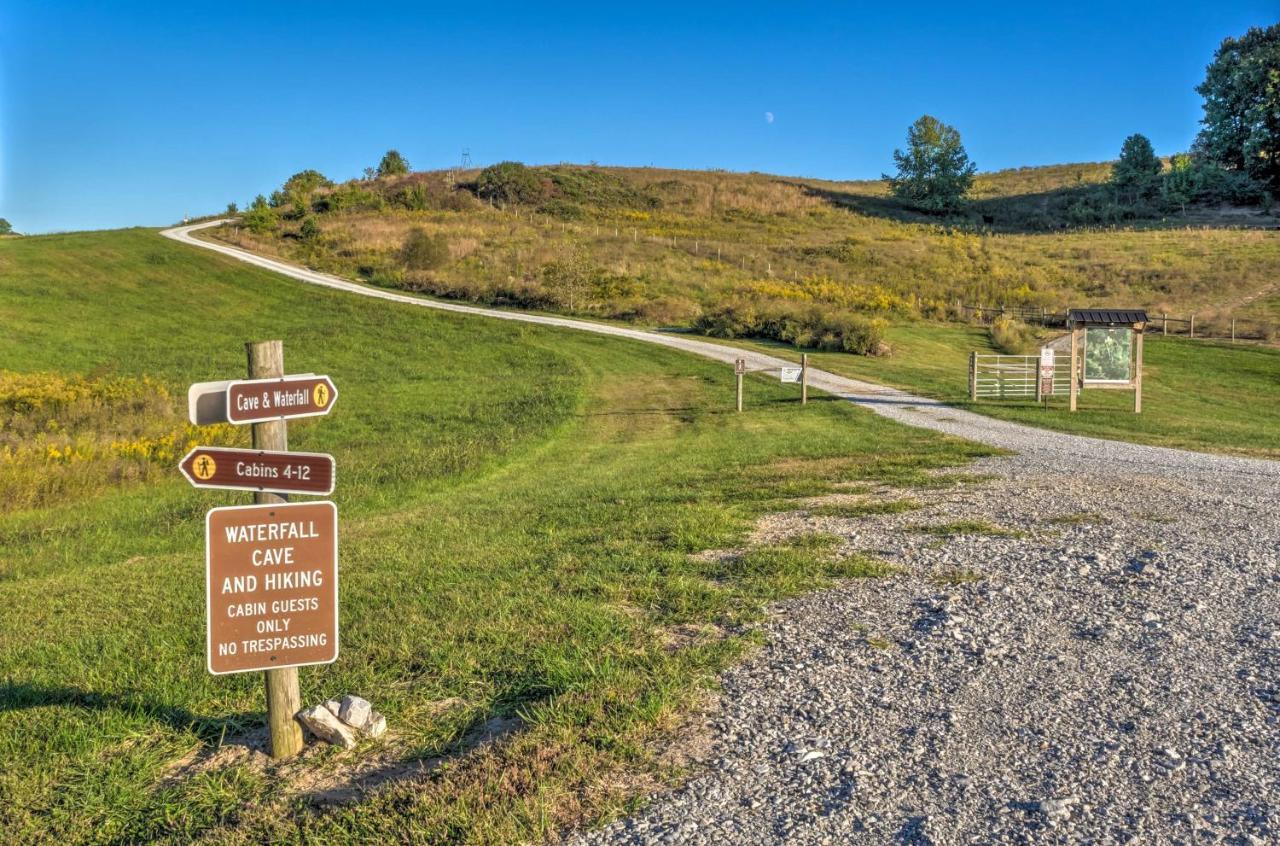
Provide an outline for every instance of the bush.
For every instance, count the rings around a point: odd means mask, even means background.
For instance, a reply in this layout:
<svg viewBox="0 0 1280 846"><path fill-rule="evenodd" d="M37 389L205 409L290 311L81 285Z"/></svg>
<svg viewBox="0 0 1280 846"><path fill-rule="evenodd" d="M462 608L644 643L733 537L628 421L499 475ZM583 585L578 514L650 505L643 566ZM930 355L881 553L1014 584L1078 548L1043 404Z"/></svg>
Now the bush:
<svg viewBox="0 0 1280 846"><path fill-rule="evenodd" d="M547 187L535 172L521 163L508 161L496 164L482 170L476 180L476 193L480 198L498 203L533 204L540 203L548 194Z"/></svg>
<svg viewBox="0 0 1280 846"><path fill-rule="evenodd" d="M1015 355L1029 353L1038 347L1038 341L1034 330L1029 326L1008 316L1001 315L994 320L990 328L990 335L993 345L1004 353Z"/></svg>
<svg viewBox="0 0 1280 846"><path fill-rule="evenodd" d="M314 211L320 213L328 213L346 210L367 210L376 211L385 208L386 202L381 194L357 183L347 183L315 198L311 205Z"/></svg>
<svg viewBox="0 0 1280 846"><path fill-rule="evenodd" d="M781 341L798 347L847 352L863 355L887 355L888 348L884 341L885 321L878 318L874 319L845 310L832 310L813 305L798 306L787 302L758 304L750 301L737 301L707 311L695 322L695 328L704 334L723 338L756 337Z"/></svg>
<svg viewBox="0 0 1280 846"><path fill-rule="evenodd" d="M243 224L255 234L264 235L275 231L278 226L278 220L275 212L268 203L265 197L258 195L253 202L249 210L243 217Z"/></svg>
<svg viewBox="0 0 1280 846"><path fill-rule="evenodd" d="M317 221L313 216L308 216L303 219L299 232L301 239L308 242L313 242L320 236L321 231Z"/></svg>
<svg viewBox="0 0 1280 846"><path fill-rule="evenodd" d="M443 234L430 235L424 229L417 229L410 232L405 241L401 253L401 258L406 267L411 270L433 270L444 266L450 261L450 254L448 240Z"/></svg>

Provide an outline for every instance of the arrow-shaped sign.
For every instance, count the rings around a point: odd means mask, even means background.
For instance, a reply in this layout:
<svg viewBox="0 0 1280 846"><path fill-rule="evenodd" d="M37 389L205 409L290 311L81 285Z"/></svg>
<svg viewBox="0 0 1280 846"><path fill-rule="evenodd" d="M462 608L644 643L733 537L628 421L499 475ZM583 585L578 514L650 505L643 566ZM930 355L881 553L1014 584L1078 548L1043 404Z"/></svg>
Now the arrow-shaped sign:
<svg viewBox="0 0 1280 846"><path fill-rule="evenodd" d="M201 488L248 490L262 492L328 495L334 490L335 462L330 454L234 449L197 446L180 461L179 468L193 486Z"/></svg>
<svg viewBox="0 0 1280 846"><path fill-rule="evenodd" d="M231 381L226 388L226 408L227 420L232 423L251 423L272 420L327 415L338 397L337 388L329 377L308 374L270 379Z"/></svg>

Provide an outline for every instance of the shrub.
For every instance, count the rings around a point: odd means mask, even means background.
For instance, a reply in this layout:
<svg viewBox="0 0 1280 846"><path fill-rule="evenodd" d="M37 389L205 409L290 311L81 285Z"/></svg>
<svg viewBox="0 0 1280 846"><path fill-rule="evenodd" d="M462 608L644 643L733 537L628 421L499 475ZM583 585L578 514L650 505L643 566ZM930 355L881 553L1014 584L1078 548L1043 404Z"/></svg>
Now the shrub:
<svg viewBox="0 0 1280 846"><path fill-rule="evenodd" d="M313 242L320 236L321 231L317 221L313 216L308 216L303 219L299 232L301 239L308 242Z"/></svg>
<svg viewBox="0 0 1280 846"><path fill-rule="evenodd" d="M237 204L234 202L229 202L225 210L225 214L229 216L234 216L238 214L239 210Z"/></svg>
<svg viewBox="0 0 1280 846"><path fill-rule="evenodd" d="M498 203L535 204L540 202L548 195L547 187L535 172L521 163L508 161L496 164L482 170L476 180L476 193L480 198Z"/></svg>
<svg viewBox="0 0 1280 846"><path fill-rule="evenodd" d="M278 220L275 212L268 203L265 197L258 195L253 202L249 210L243 217L243 223L255 234L261 235L268 234L276 230L278 226Z"/></svg>
<svg viewBox="0 0 1280 846"><path fill-rule="evenodd" d="M824 309L818 306L779 302L759 304L741 299L704 312L695 323L695 328L704 334L724 338L757 337L781 341L799 347L848 352L863 355L883 355L889 352L884 340L885 320L878 318L870 318L845 310Z"/></svg>
<svg viewBox="0 0 1280 846"><path fill-rule="evenodd" d="M450 259L448 239L442 234L430 235L423 229L415 229L408 234L401 251L401 258L406 267L412 270L431 270L440 268L447 264Z"/></svg>
<svg viewBox="0 0 1280 846"><path fill-rule="evenodd" d="M347 183L315 198L311 205L312 209L320 214L348 210L368 210L375 211L383 209L387 203L382 195L358 183Z"/></svg>
<svg viewBox="0 0 1280 846"><path fill-rule="evenodd" d="M1003 352L1014 355L1029 353L1039 345L1034 330L1029 326L1008 316L1002 315L995 318L990 328L990 335L993 345Z"/></svg>

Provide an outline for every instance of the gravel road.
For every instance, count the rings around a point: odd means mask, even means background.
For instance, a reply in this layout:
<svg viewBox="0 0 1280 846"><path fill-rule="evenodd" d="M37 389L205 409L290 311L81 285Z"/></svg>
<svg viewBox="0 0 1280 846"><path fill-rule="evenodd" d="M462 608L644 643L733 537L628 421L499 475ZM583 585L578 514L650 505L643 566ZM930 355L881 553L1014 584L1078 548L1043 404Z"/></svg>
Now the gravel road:
<svg viewBox="0 0 1280 846"><path fill-rule="evenodd" d="M572 844L695 844L1280 843L1280 463L1209 455L1072 436L985 418L897 391L815 371L811 384L895 419L1013 450L1018 455L980 460L972 470L991 479L929 491L876 491L873 498L912 497L924 505L917 511L850 519L815 516L804 510L773 516L760 527L761 538L816 531L839 534L846 553L874 553L900 565L893 577L852 582L776 605L765 625L766 646L722 677L723 696L705 721L710 753L685 787L653 796L640 815L567 839ZM380 291L197 239L186 226L163 234L316 284L443 310L554 325L662 344L725 362L745 356L753 369L781 366L776 358L681 336L429 301ZM972 533L941 537L918 529L978 519L1019 534Z"/></svg>

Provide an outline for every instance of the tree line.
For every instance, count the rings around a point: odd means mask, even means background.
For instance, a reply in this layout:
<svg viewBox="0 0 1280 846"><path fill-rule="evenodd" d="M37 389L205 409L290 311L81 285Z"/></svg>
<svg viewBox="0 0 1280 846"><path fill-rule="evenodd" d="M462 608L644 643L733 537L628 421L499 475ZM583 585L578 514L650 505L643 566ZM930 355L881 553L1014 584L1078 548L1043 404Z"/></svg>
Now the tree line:
<svg viewBox="0 0 1280 846"><path fill-rule="evenodd" d="M1171 156L1167 165L1156 155L1150 140L1138 132L1125 139L1107 185L1083 193L1070 210L1076 223L1110 222L1173 210L1185 212L1188 205L1198 203L1271 204L1280 191L1280 23L1264 28L1251 28L1244 36L1223 40L1196 91L1204 98L1201 128L1190 150ZM959 131L932 116L924 115L908 128L906 149L893 151L897 174L883 176L895 197L923 211L949 215L963 210L977 169L964 148Z"/></svg>

